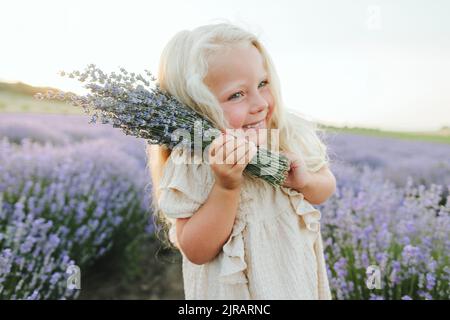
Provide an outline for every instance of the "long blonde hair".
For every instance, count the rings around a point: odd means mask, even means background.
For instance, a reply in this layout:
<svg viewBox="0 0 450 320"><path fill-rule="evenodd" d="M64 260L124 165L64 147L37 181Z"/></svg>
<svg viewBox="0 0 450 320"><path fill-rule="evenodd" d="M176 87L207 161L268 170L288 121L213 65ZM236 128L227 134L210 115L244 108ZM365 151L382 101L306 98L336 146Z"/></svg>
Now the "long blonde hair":
<svg viewBox="0 0 450 320"><path fill-rule="evenodd" d="M157 79L161 88L212 122L217 128L222 129L230 128L218 101L203 81L208 72L208 61L216 53L231 49L233 45L249 43L255 46L261 54L268 73L268 79L275 106L270 122L269 129L278 129L278 148L282 151L288 151L304 155L308 171L316 172L325 164L329 162L326 145L322 142L318 135L319 129L315 123L307 120L298 114L289 114L282 100L279 79L271 58L263 45L255 34L231 23L219 23L200 26L191 31L185 30L176 33L165 47L161 55ZM159 183L164 165L170 154L170 150L164 147L156 145L147 145L147 162L152 178L153 201L152 202L154 213L160 215L157 205ZM271 147L269 138L267 146Z"/></svg>

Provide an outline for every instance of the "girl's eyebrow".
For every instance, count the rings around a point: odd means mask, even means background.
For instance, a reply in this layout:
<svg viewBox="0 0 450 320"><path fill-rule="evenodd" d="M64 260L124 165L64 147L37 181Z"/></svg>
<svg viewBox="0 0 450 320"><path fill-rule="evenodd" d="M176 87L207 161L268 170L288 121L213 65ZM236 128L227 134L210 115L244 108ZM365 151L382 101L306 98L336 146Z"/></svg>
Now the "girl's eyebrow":
<svg viewBox="0 0 450 320"><path fill-rule="evenodd" d="M222 94L224 94L228 92L229 91L237 89L243 87L245 87L246 83L244 82L240 82L236 84L233 84L227 87L223 90L222 89ZM268 76L267 72L265 75L260 78L261 80L259 81L261 81L265 80Z"/></svg>

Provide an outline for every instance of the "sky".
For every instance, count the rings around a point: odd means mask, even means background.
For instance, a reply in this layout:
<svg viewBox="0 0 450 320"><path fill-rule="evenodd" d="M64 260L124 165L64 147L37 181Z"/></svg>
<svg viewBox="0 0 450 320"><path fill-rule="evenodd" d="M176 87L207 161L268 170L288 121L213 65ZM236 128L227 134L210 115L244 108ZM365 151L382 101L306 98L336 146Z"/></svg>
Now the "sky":
<svg viewBox="0 0 450 320"><path fill-rule="evenodd" d="M196 0L174 0L154 1L134 0L120 1L80 0L52 1L0 0L0 81L21 81L32 85L57 87L66 90L80 91L80 84L73 80L60 77L58 71L82 70L88 63L94 63L105 71L113 71L121 67L141 73L145 68L157 74L161 51L172 36L180 30L191 30L201 25L220 22L225 19L257 34L271 56L280 79L282 94L286 106L316 121L333 125L359 126L402 131L421 131L436 130L450 123L450 1L440 0L429 1L405 0L372 1L360 0L318 0L310 1L288 0L236 0L218 1Z"/></svg>

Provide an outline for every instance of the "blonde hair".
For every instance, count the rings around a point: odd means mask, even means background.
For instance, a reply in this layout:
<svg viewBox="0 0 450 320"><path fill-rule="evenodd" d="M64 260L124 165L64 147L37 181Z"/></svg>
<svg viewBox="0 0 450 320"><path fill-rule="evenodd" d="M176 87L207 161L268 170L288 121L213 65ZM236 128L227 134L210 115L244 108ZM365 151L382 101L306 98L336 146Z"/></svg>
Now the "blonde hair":
<svg viewBox="0 0 450 320"><path fill-rule="evenodd" d="M203 81L208 72L208 61L215 54L227 50L231 50L234 45L251 44L257 48L262 56L264 64L268 73L268 79L275 105L268 129L279 129L278 146L280 151L289 151L303 155L308 169L313 172L317 171L325 164L329 162L327 148L318 135L319 129L316 124L307 120L298 114L288 113L284 106L282 99L279 79L273 63L267 51L256 35L236 25L229 23L220 23L200 26L191 31L185 30L176 33L165 47L161 55L157 78L161 88L212 122L219 129L231 128L226 120L222 109L217 99ZM162 146L154 145L147 145L148 166L151 172L153 196L153 209L157 216L161 215L157 207L158 191L159 183L164 165L170 154L170 150ZM274 148L270 144L271 139L268 139L268 148ZM166 221L162 216L161 222Z"/></svg>

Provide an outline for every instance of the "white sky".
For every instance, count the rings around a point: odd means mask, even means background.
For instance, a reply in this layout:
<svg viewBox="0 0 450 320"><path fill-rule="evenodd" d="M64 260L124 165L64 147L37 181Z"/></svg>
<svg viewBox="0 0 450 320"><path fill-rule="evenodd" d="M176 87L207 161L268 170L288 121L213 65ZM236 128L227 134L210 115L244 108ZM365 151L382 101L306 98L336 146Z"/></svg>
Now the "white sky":
<svg viewBox="0 0 450 320"><path fill-rule="evenodd" d="M225 18L258 34L274 60L282 85L282 93L287 106L307 115L316 120L339 125L354 125L396 130L433 130L450 124L450 2L443 0L423 1L399 0L382 1L346 0L342 1L248 0L209 1L205 0L115 1L84 0L50 1L0 0L0 81L21 81L35 85L51 85L67 90L77 90L78 82L57 76L59 70L83 69L88 63L94 63L106 71L112 71L120 66L138 72L148 68L156 75L160 54L167 41L177 32L183 29L190 29Z"/></svg>

